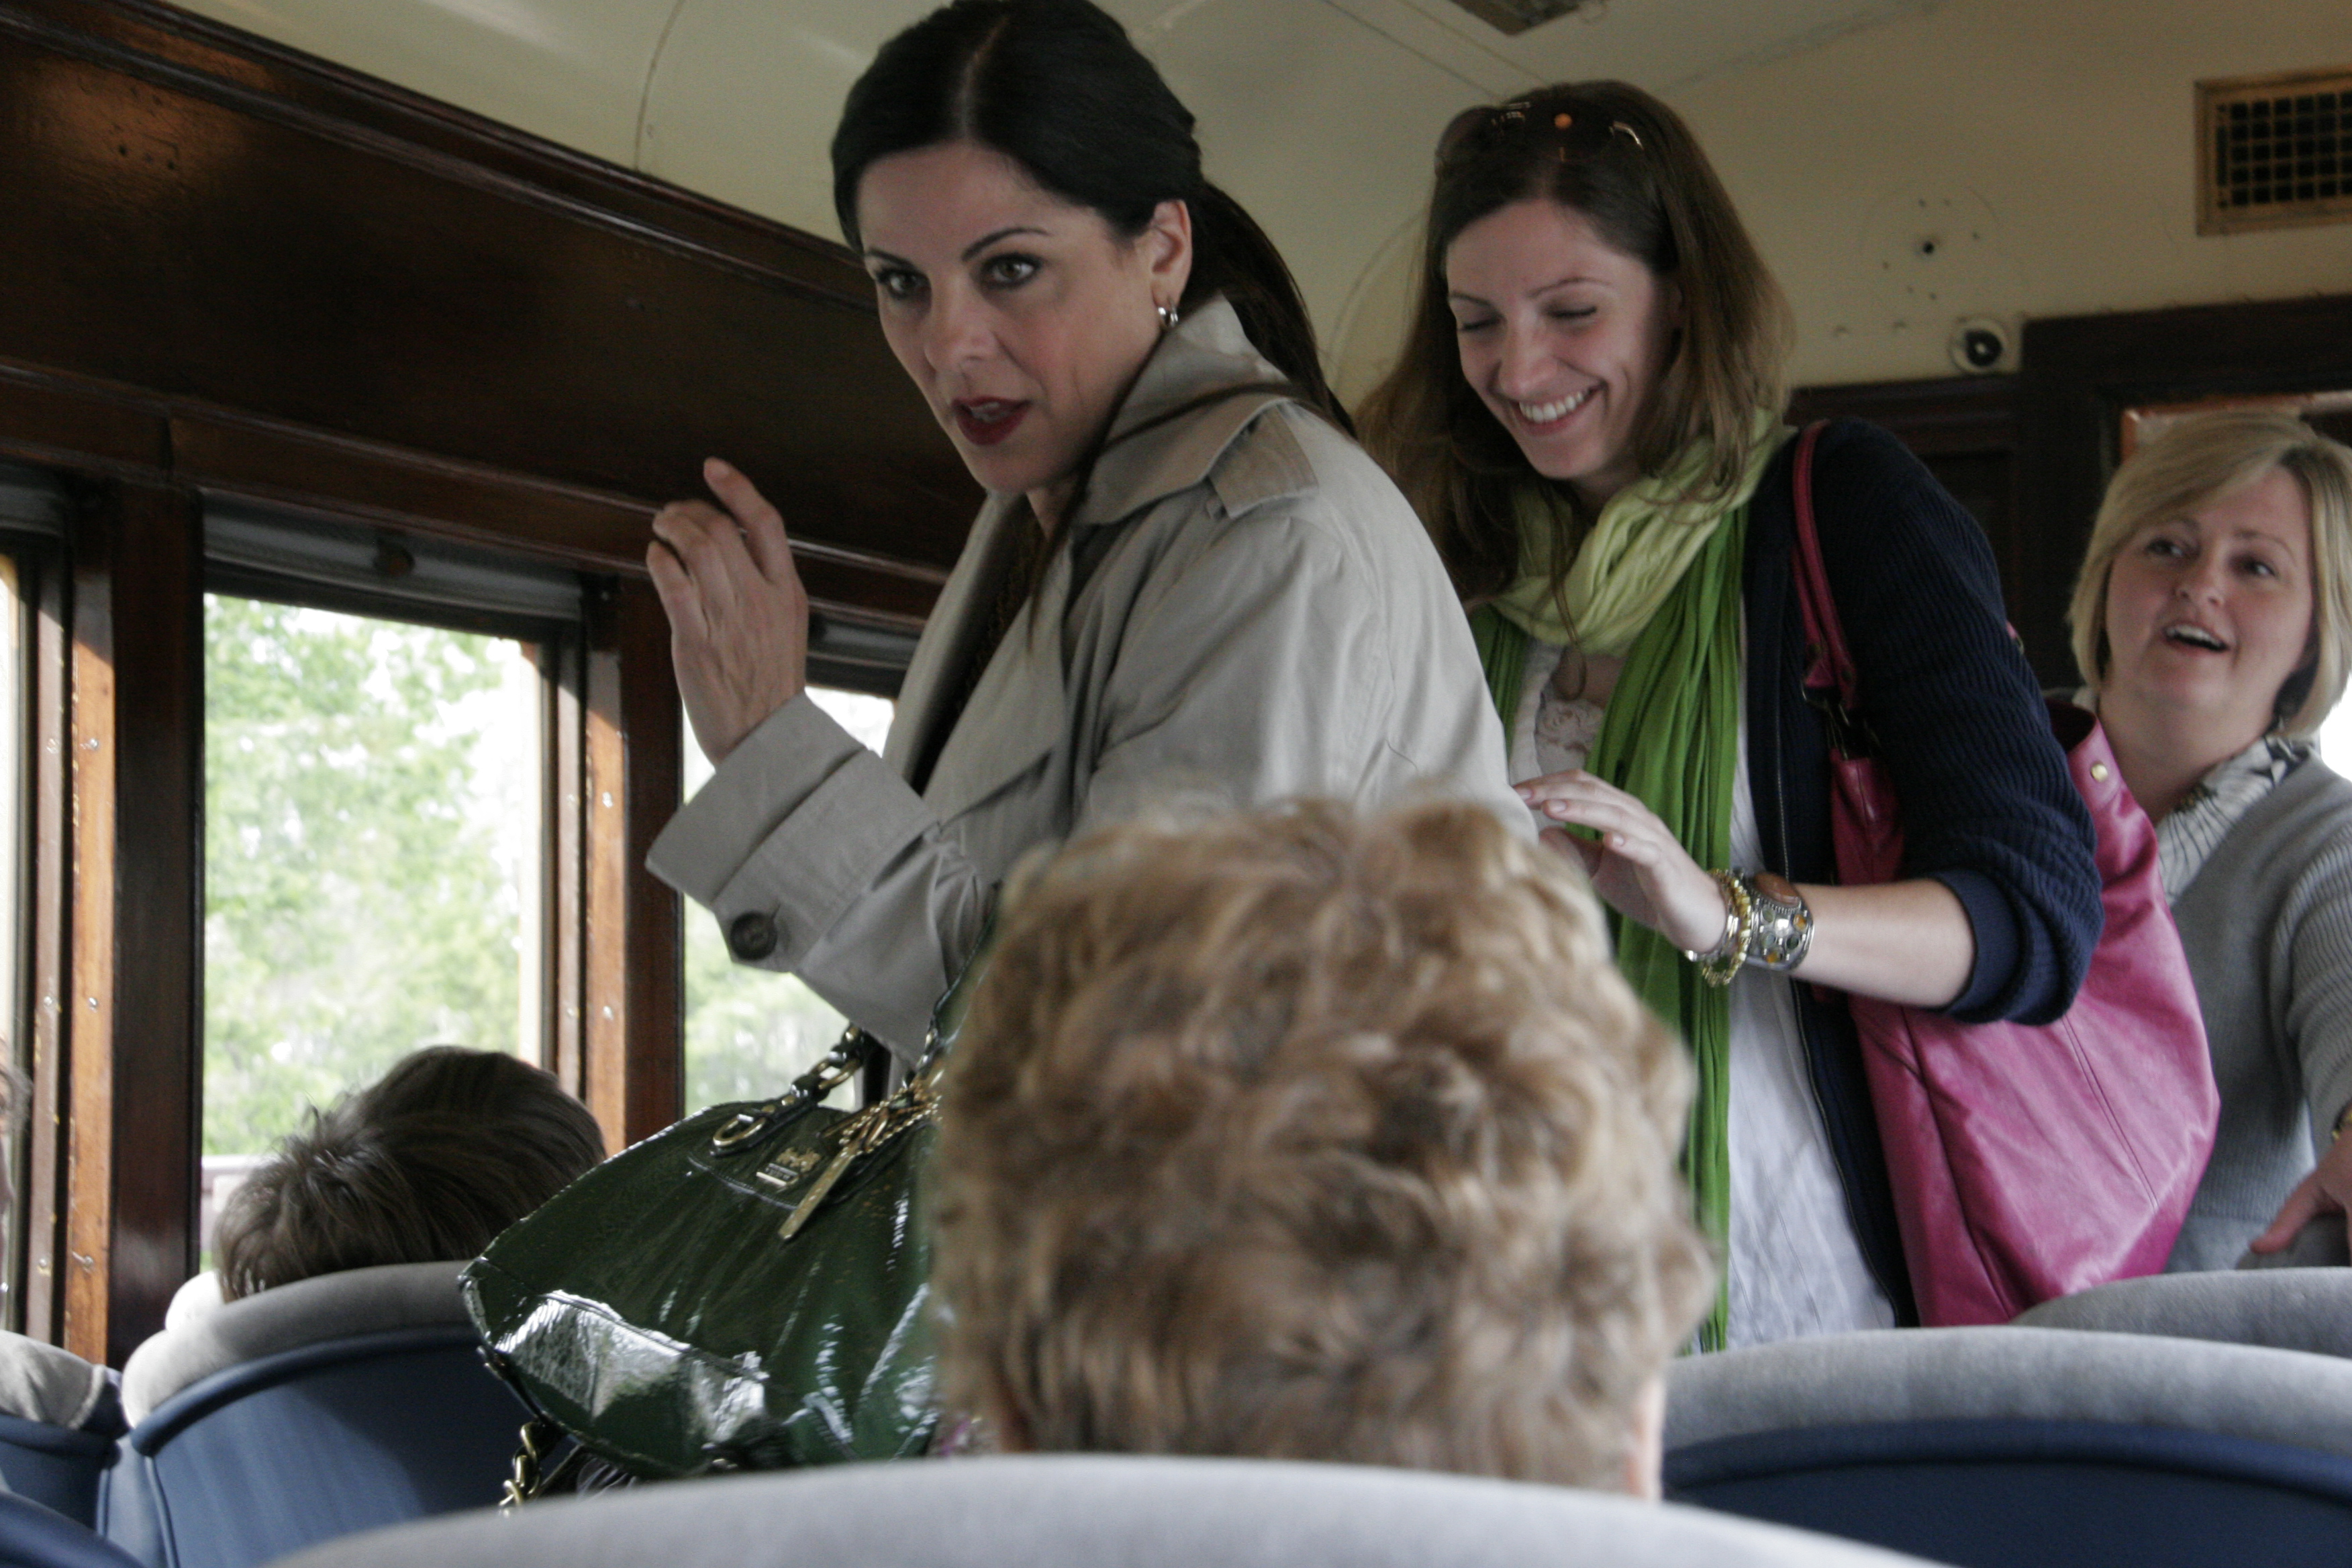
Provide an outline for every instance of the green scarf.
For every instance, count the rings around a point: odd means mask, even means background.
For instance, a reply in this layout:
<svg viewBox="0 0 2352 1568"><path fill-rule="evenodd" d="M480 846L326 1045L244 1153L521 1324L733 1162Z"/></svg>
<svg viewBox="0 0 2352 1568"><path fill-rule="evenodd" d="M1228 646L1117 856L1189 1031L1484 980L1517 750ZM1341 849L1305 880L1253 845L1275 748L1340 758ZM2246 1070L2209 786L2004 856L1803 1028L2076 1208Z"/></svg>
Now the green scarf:
<svg viewBox="0 0 2352 1568"><path fill-rule="evenodd" d="M1583 540L1557 594L1552 589L1558 552L1572 535L1573 520L1566 497L1550 482L1536 479L1519 489L1513 500L1519 545L1519 577L1492 603L1499 615L1532 636L1597 657L1622 658L1646 626L1723 520L1748 500L1784 434L1776 416L1759 410L1752 426L1748 463L1738 485L1727 497L1703 503L1687 500L1712 460L1707 444L1694 444L1664 471L1629 485L1610 500Z"/></svg>
<svg viewBox="0 0 2352 1568"><path fill-rule="evenodd" d="M1638 611L1637 624L1571 628L1527 611L1528 605L1551 608L1549 572L1523 576L1509 595L1472 616L1474 634L1507 734L1517 716L1530 634L1601 654L1616 637L1626 658L1586 770L1643 801L1701 866L1727 865L1742 686L1741 588L1748 501L1785 432L1769 416L1759 416L1745 480L1729 503L1704 517L1663 502L1646 481L1612 499L1571 570L1569 598L1617 623ZM1700 982L1696 967L1664 937L1611 914L1620 971L1654 1012L1679 1033L1693 1055L1699 1080L1683 1158L1696 1217L1708 1237L1727 1240L1730 1195L1727 1159L1728 993ZM1727 1305L1721 1289L1698 1339L1702 1350L1723 1345ZM1576 584L1598 545L1613 566ZM1675 473L1696 473L1696 462L1683 462Z"/></svg>

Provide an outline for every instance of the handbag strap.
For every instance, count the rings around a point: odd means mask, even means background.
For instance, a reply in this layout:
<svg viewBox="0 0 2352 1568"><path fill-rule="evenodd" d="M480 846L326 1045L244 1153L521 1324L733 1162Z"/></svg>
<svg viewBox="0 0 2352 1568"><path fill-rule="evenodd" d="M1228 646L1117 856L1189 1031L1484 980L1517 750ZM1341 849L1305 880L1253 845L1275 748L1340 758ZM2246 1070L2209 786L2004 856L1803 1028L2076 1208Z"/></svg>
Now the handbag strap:
<svg viewBox="0 0 2352 1568"><path fill-rule="evenodd" d="M1813 497L1814 456L1826 422L1815 421L1802 430L1794 460L1795 545L1790 564L1802 614L1809 663L1803 683L1808 691L1835 691L1839 705L1851 711L1856 705L1855 671L1829 585L1818 534Z"/></svg>
<svg viewBox="0 0 2352 1568"><path fill-rule="evenodd" d="M888 1047L858 1025L851 1024L828 1053L796 1079L783 1095L738 1112L710 1135L710 1152L724 1154L740 1149L803 1110L822 1102L835 1089L857 1076L870 1061L879 1059ZM921 1054L909 1075L909 1083L926 1079L940 1063L961 1032L972 993L993 949L997 912L992 908L974 949L934 1008Z"/></svg>
<svg viewBox="0 0 2352 1568"><path fill-rule="evenodd" d="M1822 711L1829 729L1829 742L1837 753L1849 758L1875 754L1875 738L1859 716L1858 679L1829 584L1818 533L1813 492L1815 452L1827 422L1816 420L1801 433L1793 467L1795 534L1790 570L1800 603L1808 661L1801 686L1811 702Z"/></svg>

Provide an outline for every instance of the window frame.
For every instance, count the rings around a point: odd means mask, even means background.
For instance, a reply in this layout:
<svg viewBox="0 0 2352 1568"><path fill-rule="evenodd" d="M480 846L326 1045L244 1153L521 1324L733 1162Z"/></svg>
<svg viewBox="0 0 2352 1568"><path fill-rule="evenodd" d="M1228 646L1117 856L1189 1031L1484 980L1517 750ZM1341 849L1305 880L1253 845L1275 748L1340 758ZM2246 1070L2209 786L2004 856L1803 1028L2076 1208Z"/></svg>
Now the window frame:
<svg viewBox="0 0 2352 1568"><path fill-rule="evenodd" d="M643 868L645 852L677 805L680 727L665 624L643 563L654 506L695 489L701 458L723 451L793 520L795 554L819 616L910 643L943 583L980 497L875 328L870 282L847 251L149 0L0 0L0 93L80 106L0 149L15 222L0 229L0 268L24 285L0 317L0 458L58 476L75 503L36 613L30 994L55 1001L32 1021L37 1105L26 1153L27 1332L114 1364L160 1323L172 1292L194 1265L201 1057L203 507L223 497L437 538L599 578L576 648L561 654L544 745L552 751L549 920L552 1060L620 1145L669 1122L682 1086L680 917L677 898ZM887 691L896 674L866 639L818 640L852 668L834 682ZM165 122L184 160L125 162L114 126ZM58 268L56 248L107 235L90 267Z"/></svg>

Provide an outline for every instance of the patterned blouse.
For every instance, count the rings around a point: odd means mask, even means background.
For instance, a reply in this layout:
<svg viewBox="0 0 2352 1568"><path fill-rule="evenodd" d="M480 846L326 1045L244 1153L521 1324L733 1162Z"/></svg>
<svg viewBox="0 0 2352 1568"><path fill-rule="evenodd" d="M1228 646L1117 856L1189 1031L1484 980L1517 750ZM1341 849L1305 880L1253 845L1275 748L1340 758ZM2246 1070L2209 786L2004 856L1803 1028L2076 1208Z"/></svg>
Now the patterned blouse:
<svg viewBox="0 0 2352 1568"><path fill-rule="evenodd" d="M2157 826L2160 873L2168 902L2176 902L2196 879L2210 856L2242 817L2311 752L2311 742L2268 734L2214 768Z"/></svg>

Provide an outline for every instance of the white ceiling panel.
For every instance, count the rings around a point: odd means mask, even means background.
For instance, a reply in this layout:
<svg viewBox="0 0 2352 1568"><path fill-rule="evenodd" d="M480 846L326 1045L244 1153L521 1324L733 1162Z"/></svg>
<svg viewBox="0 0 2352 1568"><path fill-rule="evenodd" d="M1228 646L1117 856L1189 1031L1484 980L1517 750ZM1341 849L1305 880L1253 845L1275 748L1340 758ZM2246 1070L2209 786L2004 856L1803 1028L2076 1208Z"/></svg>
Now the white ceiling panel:
<svg viewBox="0 0 2352 1568"><path fill-rule="evenodd" d="M1471 75L1481 58L1521 85L1580 79L1617 78L1659 91L1810 48L1859 28L1932 7L1937 0L1595 0L1551 22L1508 37L1446 0L1322 0L1382 29L1398 42Z"/></svg>
<svg viewBox="0 0 2352 1568"><path fill-rule="evenodd" d="M829 144L845 95L884 42L933 7L924 0L793 0L789 5L750 0L680 0L677 16L650 75L636 161L641 171L818 235L839 238L832 203Z"/></svg>
<svg viewBox="0 0 2352 1568"><path fill-rule="evenodd" d="M1239 198L1275 238L1300 281L1319 326L1330 330L1368 258L1384 237L1423 202L1431 150L1447 118L1485 92L1326 0L1202 0L1166 24L1137 26L1134 36L1197 117L1209 176Z"/></svg>
<svg viewBox="0 0 2352 1568"><path fill-rule="evenodd" d="M179 0L184 8L591 154L626 165L632 161L649 63L677 0Z"/></svg>

